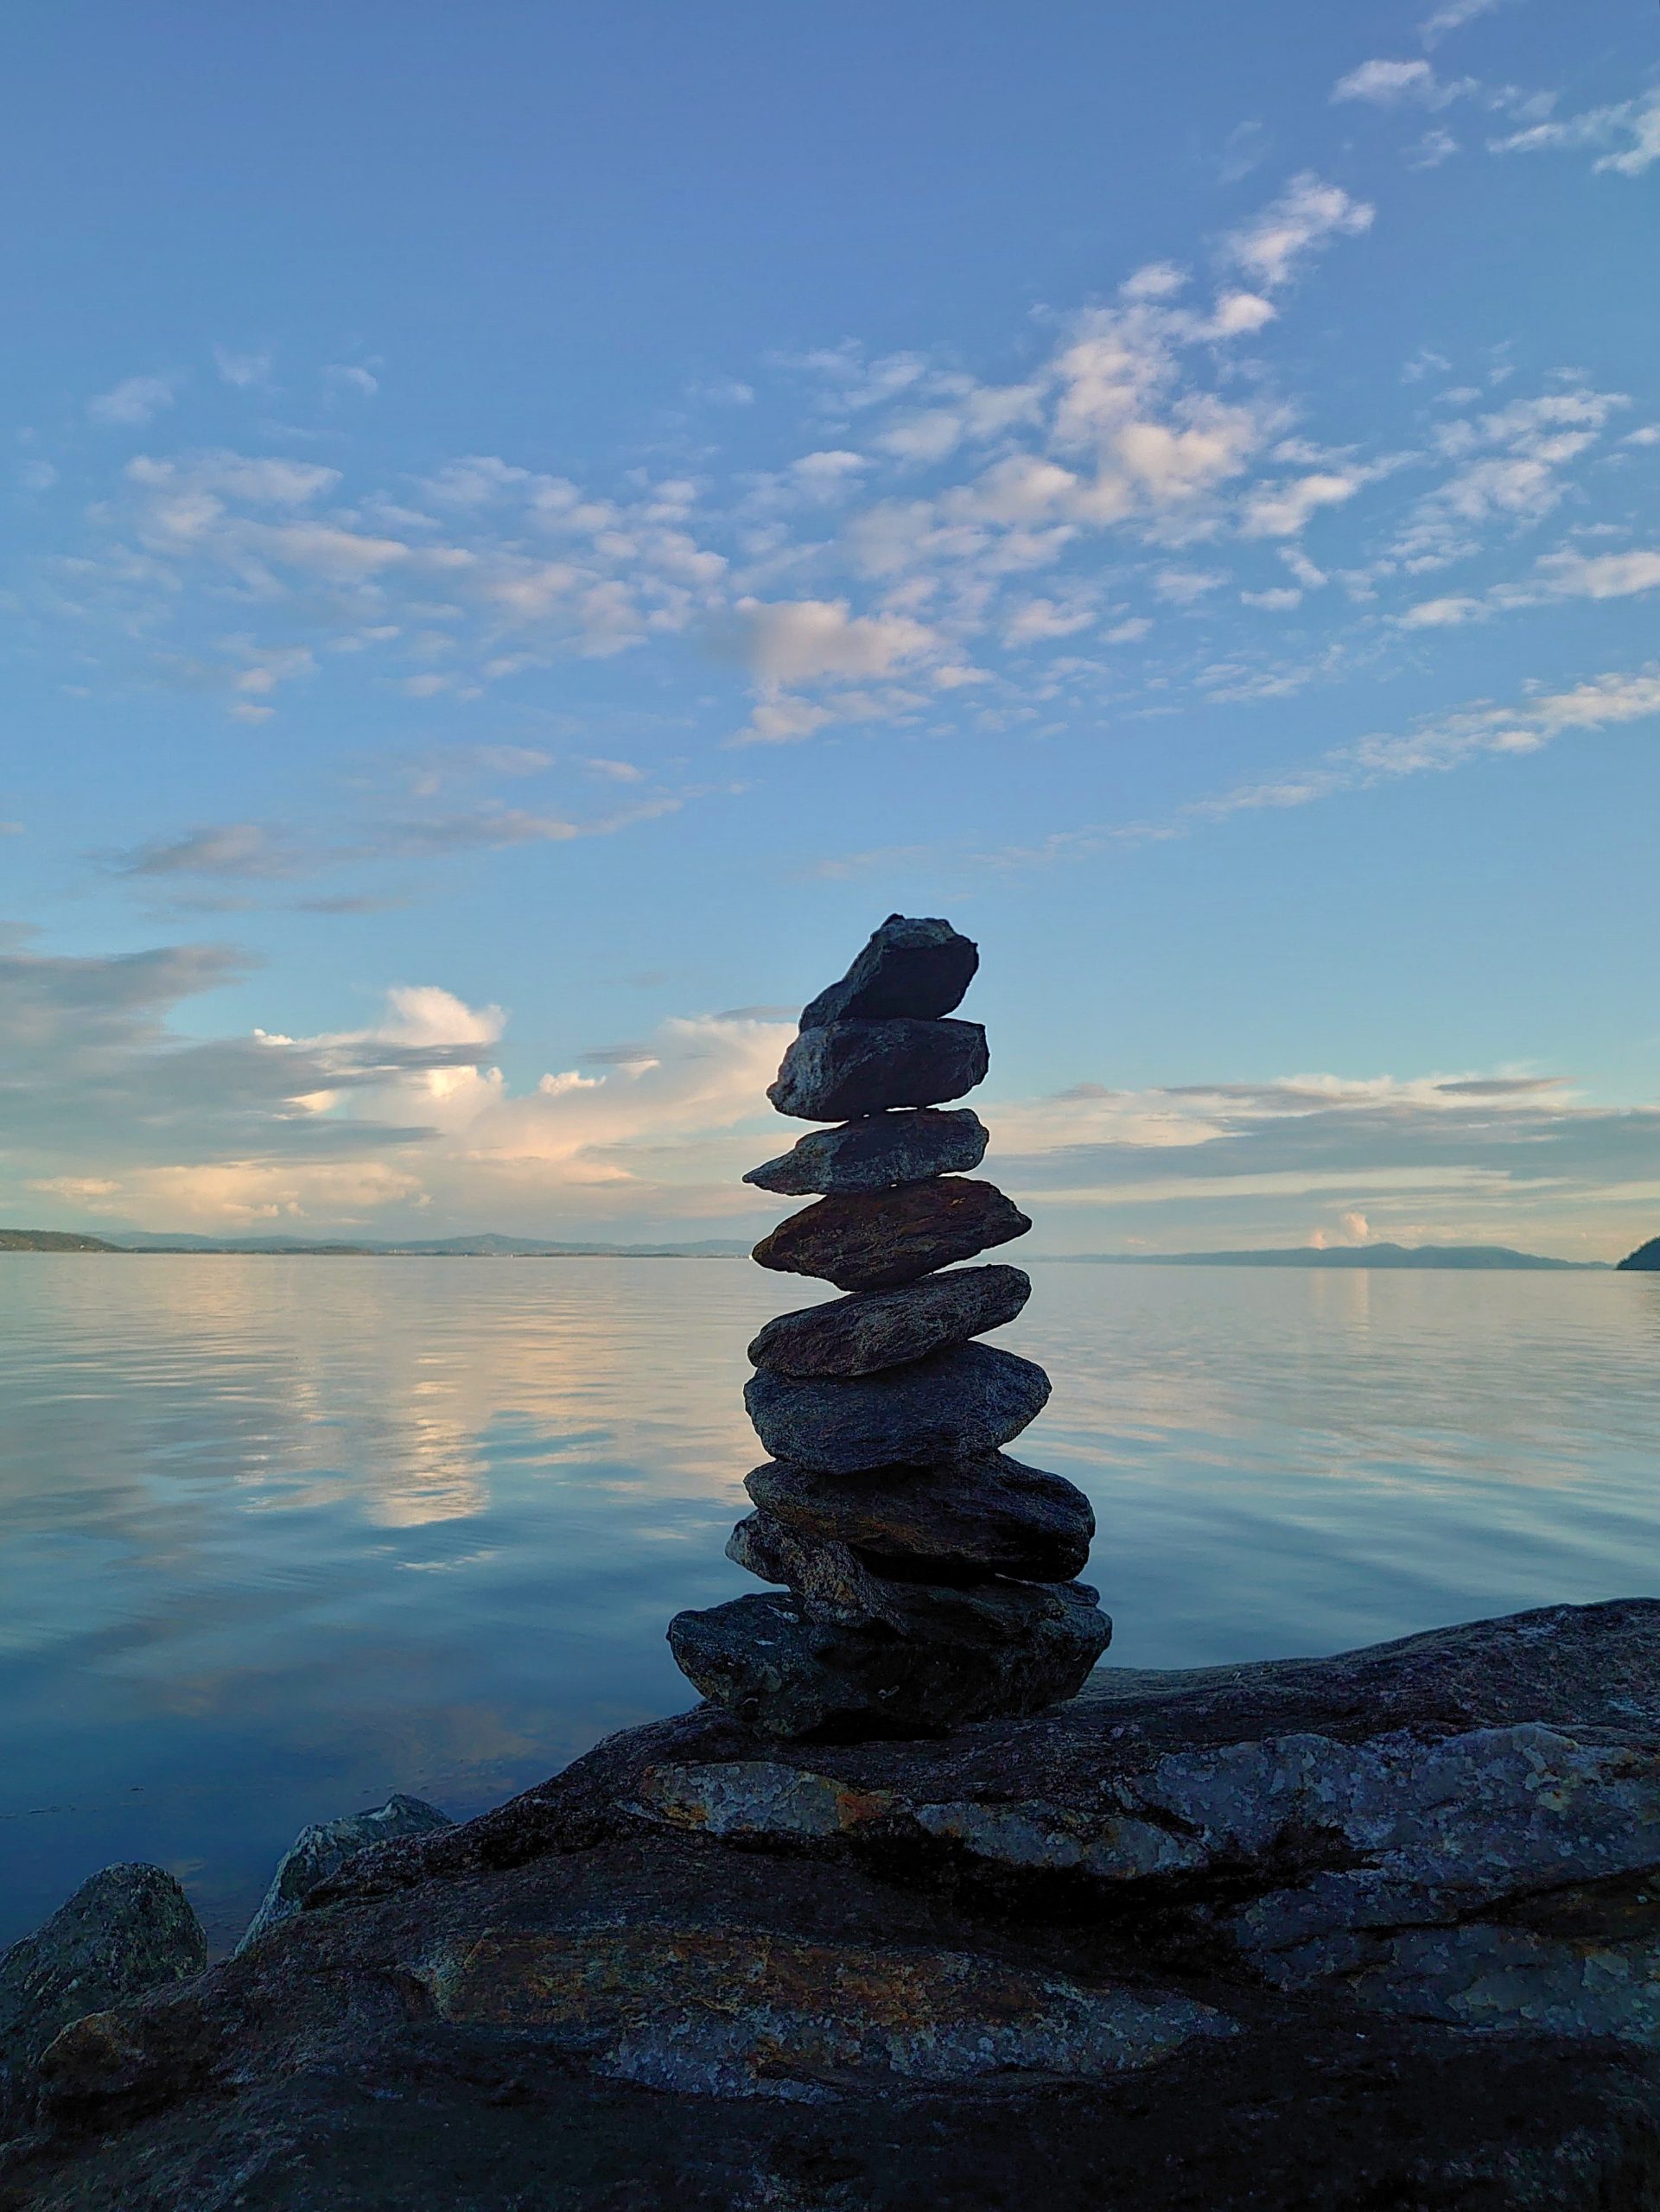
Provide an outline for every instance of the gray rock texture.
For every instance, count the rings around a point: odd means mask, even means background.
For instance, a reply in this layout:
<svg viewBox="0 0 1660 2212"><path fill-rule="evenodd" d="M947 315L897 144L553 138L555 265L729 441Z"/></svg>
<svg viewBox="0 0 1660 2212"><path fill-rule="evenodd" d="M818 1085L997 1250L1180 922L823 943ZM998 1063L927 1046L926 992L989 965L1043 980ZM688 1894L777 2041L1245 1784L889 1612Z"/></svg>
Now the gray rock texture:
<svg viewBox="0 0 1660 2212"><path fill-rule="evenodd" d="M984 1079L989 1064L983 1030L977 1025L959 1020L894 1020L880 1021L846 1021L801 1032L787 1050L767 1096L779 1113L811 1121L840 1122L893 1109L931 1107L961 1096Z"/></svg>
<svg viewBox="0 0 1660 2212"><path fill-rule="evenodd" d="M279 1862L264 1899L237 1947L239 1951L262 1939L270 1929L298 1911L307 1891L340 1867L354 1853L394 1838L423 1834L451 1825L448 1815L423 1801L395 1792L383 1806L303 1827Z"/></svg>
<svg viewBox="0 0 1660 2212"><path fill-rule="evenodd" d="M834 1380L798 1378L760 1369L746 1387L744 1402L769 1455L844 1476L894 1464L927 1465L997 1451L1040 1414L1050 1394L1049 1378L1037 1364L1000 1349L970 1344L878 1375Z"/></svg>
<svg viewBox="0 0 1660 2212"><path fill-rule="evenodd" d="M747 1349L751 1363L798 1376L849 1376L881 1371L970 1340L1016 1319L1030 1295L1030 1278L1015 1268L995 1265L931 1275L894 1290L856 1295L779 1316L764 1326Z"/></svg>
<svg viewBox="0 0 1660 2212"><path fill-rule="evenodd" d="M3 2129L11 2085L41 2055L60 2031L80 2017L193 1976L207 1965L207 1939L179 1882L162 1869L137 1863L106 1867L86 1880L41 1927L0 1955L0 2133Z"/></svg>
<svg viewBox="0 0 1660 2212"><path fill-rule="evenodd" d="M928 1736L991 1715L1035 1713L1075 1694L1110 1640L1111 1623L1099 1610L1095 1591L1082 1584L983 1583L963 1588L893 1583L887 1587L882 1623L850 1627L814 1619L794 1598L761 1594L675 1617L667 1633L677 1664L705 1696L760 1736L793 1739Z"/></svg>
<svg viewBox="0 0 1660 2212"><path fill-rule="evenodd" d="M787 1217L754 1247L753 1256L762 1267L828 1280L844 1291L869 1291L897 1287L1025 1234L1032 1224L994 1185L955 1176L873 1194L827 1197Z"/></svg>
<svg viewBox="0 0 1660 2212"><path fill-rule="evenodd" d="M736 1523L726 1547L726 1556L762 1581L789 1586L807 1620L847 1626L864 1626L881 1622L902 1633L907 1618L903 1585L870 1568L848 1544L805 1535L759 1509Z"/></svg>
<svg viewBox="0 0 1660 2212"><path fill-rule="evenodd" d="M744 1182L786 1196L875 1192L941 1175L969 1173L981 1163L989 1141L987 1130L971 1109L921 1109L872 1114L835 1128L809 1132L787 1153L746 1173Z"/></svg>
<svg viewBox="0 0 1660 2212"><path fill-rule="evenodd" d="M976 945L944 920L892 915L875 931L843 979L819 994L804 1010L799 1027L805 1030L848 1020L879 1020L901 1017L933 1018L950 1014L962 1000L976 970L979 957Z"/></svg>
<svg viewBox="0 0 1660 2212"><path fill-rule="evenodd" d="M1000 1453L932 1468L887 1466L845 1477L779 1460L768 1462L745 1478L749 1496L770 1517L822 1542L850 1547L877 1569L917 1574L932 1562L947 1574L989 1574L1040 1581L1072 1580L1083 1569L1095 1531L1095 1515L1084 1493L1059 1476L1029 1468Z"/></svg>
<svg viewBox="0 0 1660 2212"><path fill-rule="evenodd" d="M1524 1613L1331 1658L1154 1675L1103 1667L1070 1705L932 1740L768 1745L714 1707L616 1737L551 1780L474 1822L359 1853L261 1945L199 1978L69 2026L29 2080L36 2125L0 2156L0 2212L1636 2212L1660 2202L1660 2073L1646 1964L1660 1923L1660 1602ZM1359 1961L1329 1970L1345 1913Z"/></svg>

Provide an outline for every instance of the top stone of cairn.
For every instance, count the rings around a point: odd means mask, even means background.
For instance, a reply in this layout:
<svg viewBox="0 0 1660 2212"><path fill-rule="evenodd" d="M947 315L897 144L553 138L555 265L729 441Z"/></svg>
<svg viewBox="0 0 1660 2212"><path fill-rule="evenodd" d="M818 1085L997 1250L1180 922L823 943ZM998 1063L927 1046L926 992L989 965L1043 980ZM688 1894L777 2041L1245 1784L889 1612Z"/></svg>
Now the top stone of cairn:
<svg viewBox="0 0 1660 2212"><path fill-rule="evenodd" d="M805 1031L848 1020L930 1020L949 1014L960 1003L978 967L978 947L942 918L906 918L893 914L874 932L843 979L819 993L803 1011L799 1027Z"/></svg>

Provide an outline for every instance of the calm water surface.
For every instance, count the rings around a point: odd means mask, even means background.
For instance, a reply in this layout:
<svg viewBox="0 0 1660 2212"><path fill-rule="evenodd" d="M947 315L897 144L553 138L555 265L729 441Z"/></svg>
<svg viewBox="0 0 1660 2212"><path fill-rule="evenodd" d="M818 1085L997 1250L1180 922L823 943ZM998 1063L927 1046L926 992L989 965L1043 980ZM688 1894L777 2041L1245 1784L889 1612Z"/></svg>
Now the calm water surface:
<svg viewBox="0 0 1660 2212"><path fill-rule="evenodd" d="M740 1402L748 1336L789 1298L747 1263L10 1255L0 1261L0 1943L33 1926L89 1872L115 1859L151 1859L185 1880L217 1945L233 1940L297 1827L408 1790L465 1816L545 1776L605 1732L695 1701L662 1642L670 1613L756 1587L722 1557L757 1451ZM1660 1278L1103 1268L1037 1262L1029 1316L998 1339L1045 1361L1056 1382L1052 1408L1017 1448L1091 1493L1101 1529L1091 1573L1117 1624L1112 1660L1171 1666L1339 1649L1486 1612L1660 1591Z"/></svg>

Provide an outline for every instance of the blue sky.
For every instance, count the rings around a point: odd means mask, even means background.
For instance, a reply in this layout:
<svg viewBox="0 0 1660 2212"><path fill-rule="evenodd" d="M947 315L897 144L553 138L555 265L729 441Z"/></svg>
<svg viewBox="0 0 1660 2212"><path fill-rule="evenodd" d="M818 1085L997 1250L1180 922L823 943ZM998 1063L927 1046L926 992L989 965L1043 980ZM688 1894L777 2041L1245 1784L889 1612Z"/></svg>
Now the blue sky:
<svg viewBox="0 0 1660 2212"><path fill-rule="evenodd" d="M1415 0L1414 6L888 7L167 6L58 5L18 11L4 73L7 730L0 779L4 1219L98 1227L741 1235L767 1218L735 1179L781 1134L757 1098L798 1006L890 910L947 913L982 941L996 1171L1031 1201L1048 1249L1455 1237L1611 1256L1660 1225L1660 1033L1645 1000L1656 955L1660 16L1612 0Z"/></svg>

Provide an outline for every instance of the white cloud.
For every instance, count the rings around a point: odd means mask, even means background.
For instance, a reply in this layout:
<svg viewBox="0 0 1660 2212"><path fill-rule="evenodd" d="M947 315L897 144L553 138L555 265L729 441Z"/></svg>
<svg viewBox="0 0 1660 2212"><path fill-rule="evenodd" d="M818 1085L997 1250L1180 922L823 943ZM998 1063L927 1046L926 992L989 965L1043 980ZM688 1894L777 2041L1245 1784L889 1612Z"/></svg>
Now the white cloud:
<svg viewBox="0 0 1660 2212"><path fill-rule="evenodd" d="M1421 60L1395 60L1378 59L1366 61L1339 80L1330 95L1334 102L1359 101L1386 106L1413 105L1436 110L1459 98L1465 86L1443 83L1428 63Z"/></svg>
<svg viewBox="0 0 1660 2212"><path fill-rule="evenodd" d="M1637 99L1588 111L1572 118L1540 122L1491 143L1491 151L1505 153L1608 149L1593 164L1594 171L1636 178L1660 160L1660 89Z"/></svg>
<svg viewBox="0 0 1660 2212"><path fill-rule="evenodd" d="M1291 537L1300 534L1318 511L1348 502L1366 481L1364 474L1320 472L1285 483L1261 487L1247 502L1240 527L1246 537Z"/></svg>
<svg viewBox="0 0 1660 2212"><path fill-rule="evenodd" d="M96 421L111 426L142 426L173 404L176 394L174 379L155 376L136 376L127 378L88 403L87 412Z"/></svg>
<svg viewBox="0 0 1660 2212"><path fill-rule="evenodd" d="M1445 596L1416 604L1400 617L1402 626L1409 628L1445 628L1460 626L1481 616L1485 603L1478 598L1464 596Z"/></svg>
<svg viewBox="0 0 1660 2212"><path fill-rule="evenodd" d="M1630 596L1660 588L1660 550L1644 549L1589 556L1563 552L1546 556L1538 563L1549 591L1555 595L1602 600Z"/></svg>
<svg viewBox="0 0 1660 2212"><path fill-rule="evenodd" d="M378 379L368 370L359 365L335 364L328 366L324 372L325 378L336 387L353 392L363 397L373 397L378 391Z"/></svg>
<svg viewBox="0 0 1660 2212"><path fill-rule="evenodd" d="M887 676L906 664L937 654L942 642L928 626L900 614L853 617L847 600L766 603L749 598L738 601L737 613L742 620L746 662L763 686L786 686L821 677L855 678Z"/></svg>
<svg viewBox="0 0 1660 2212"><path fill-rule="evenodd" d="M1266 612L1291 612L1302 604L1304 594L1299 588L1281 587L1256 591L1242 591L1240 596L1242 603Z"/></svg>
<svg viewBox="0 0 1660 2212"><path fill-rule="evenodd" d="M1446 0L1420 25L1420 35L1426 45L1433 47L1446 36L1463 28L1468 23L1506 4L1506 0Z"/></svg>
<svg viewBox="0 0 1660 2212"><path fill-rule="evenodd" d="M1324 181L1311 171L1295 176L1283 195L1250 224L1231 234L1225 245L1230 257L1260 285L1271 290L1290 283L1307 257L1339 237L1360 235L1371 227L1376 210L1368 203L1355 200L1340 187Z"/></svg>
<svg viewBox="0 0 1660 2212"><path fill-rule="evenodd" d="M213 349L215 365L221 380L234 388L245 390L257 388L269 382L273 364L269 353L238 352L216 344Z"/></svg>
<svg viewBox="0 0 1660 2212"><path fill-rule="evenodd" d="M1514 404L1482 418L1447 423L1435 432L1434 448L1453 467L1445 481L1411 509L1392 550L1410 569L1438 566L1480 550L1486 527L1495 522L1523 528L1542 520L1557 507L1567 494L1569 465L1592 448L1611 420L1628 403L1624 396L1579 387Z"/></svg>

